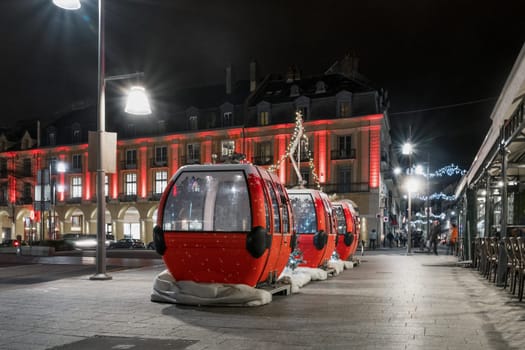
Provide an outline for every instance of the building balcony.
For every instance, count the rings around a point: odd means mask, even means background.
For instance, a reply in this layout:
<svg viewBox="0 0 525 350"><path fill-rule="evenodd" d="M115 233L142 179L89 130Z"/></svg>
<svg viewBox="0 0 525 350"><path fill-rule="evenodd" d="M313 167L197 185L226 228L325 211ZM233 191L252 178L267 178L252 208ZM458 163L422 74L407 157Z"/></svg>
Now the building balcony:
<svg viewBox="0 0 525 350"><path fill-rule="evenodd" d="M181 156L181 164L183 165L200 164L200 157L193 157Z"/></svg>
<svg viewBox="0 0 525 350"><path fill-rule="evenodd" d="M339 183L325 184L321 185L323 188L324 192L329 193L357 193L368 192L370 191L370 187L368 182L364 182L358 183L355 182L351 183ZM312 185L308 187L313 187Z"/></svg>
<svg viewBox="0 0 525 350"><path fill-rule="evenodd" d="M256 165L260 165L264 166L268 165L272 165L274 161L273 158L273 156L257 156L252 158L252 163Z"/></svg>
<svg viewBox="0 0 525 350"><path fill-rule="evenodd" d="M68 204L80 204L82 202L82 198L80 197L70 197L72 198L68 198L64 201Z"/></svg>
<svg viewBox="0 0 525 350"><path fill-rule="evenodd" d="M137 169L137 164L136 162L122 161L120 163L120 169L122 170Z"/></svg>
<svg viewBox="0 0 525 350"><path fill-rule="evenodd" d="M8 178L8 174L7 170L1 170L0 173L0 178L4 179Z"/></svg>
<svg viewBox="0 0 525 350"><path fill-rule="evenodd" d="M22 197L16 200L16 204L19 205L26 205L33 204L33 198L29 196L25 196L27 197Z"/></svg>
<svg viewBox="0 0 525 350"><path fill-rule="evenodd" d="M167 167L168 163L167 160L159 160L155 158L150 158L150 168L154 168Z"/></svg>
<svg viewBox="0 0 525 350"><path fill-rule="evenodd" d="M0 199L0 206L5 207L3 206L8 206L8 201L5 199Z"/></svg>
<svg viewBox="0 0 525 350"><path fill-rule="evenodd" d="M353 149L342 149L332 150L331 153L331 159L334 160L339 160L356 159L356 149L352 148Z"/></svg>
<svg viewBox="0 0 525 350"><path fill-rule="evenodd" d="M134 195L121 193L120 195L119 193L119 201L122 202L136 202L137 200L137 196L135 193Z"/></svg>
<svg viewBox="0 0 525 350"><path fill-rule="evenodd" d="M160 201L160 199L162 195L162 193L150 193L148 197L148 200L151 201Z"/></svg>

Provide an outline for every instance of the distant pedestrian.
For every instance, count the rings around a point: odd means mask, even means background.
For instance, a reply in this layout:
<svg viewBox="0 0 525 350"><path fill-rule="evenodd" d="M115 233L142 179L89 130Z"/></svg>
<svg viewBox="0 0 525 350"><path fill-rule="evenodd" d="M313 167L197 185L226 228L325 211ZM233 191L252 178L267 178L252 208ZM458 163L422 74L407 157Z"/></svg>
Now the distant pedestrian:
<svg viewBox="0 0 525 350"><path fill-rule="evenodd" d="M370 245L370 249L374 250L376 249L377 233L375 229L372 229L372 230L369 236Z"/></svg>
<svg viewBox="0 0 525 350"><path fill-rule="evenodd" d="M430 235L430 246L431 252L432 250L435 255L438 255L437 251L438 239L439 236L441 231L441 228L438 220L435 220L432 227Z"/></svg>
<svg viewBox="0 0 525 350"><path fill-rule="evenodd" d="M458 230L457 225L453 223L451 228L450 230L447 255L449 251L451 256L452 255L456 254L457 249L458 234Z"/></svg>
<svg viewBox="0 0 525 350"><path fill-rule="evenodd" d="M389 231L387 235L388 243L390 248L393 248L393 241L394 237L391 231Z"/></svg>

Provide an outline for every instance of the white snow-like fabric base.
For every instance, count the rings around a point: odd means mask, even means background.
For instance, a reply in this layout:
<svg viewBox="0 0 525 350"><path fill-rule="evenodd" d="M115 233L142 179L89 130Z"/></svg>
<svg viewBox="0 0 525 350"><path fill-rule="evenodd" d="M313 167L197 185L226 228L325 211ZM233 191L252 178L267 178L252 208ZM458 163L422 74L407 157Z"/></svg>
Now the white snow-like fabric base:
<svg viewBox="0 0 525 350"><path fill-rule="evenodd" d="M353 269L354 267L354 263L351 261L344 261L344 268L347 269Z"/></svg>
<svg viewBox="0 0 525 350"><path fill-rule="evenodd" d="M328 276L327 272L321 269L317 268L299 267L294 270L287 267L282 273L279 278L279 281L291 285L291 292L296 293L300 291L298 290L311 281L322 280L326 280Z"/></svg>
<svg viewBox="0 0 525 350"><path fill-rule="evenodd" d="M328 268L334 269L334 276L338 275L345 270L345 262L341 260L330 260L328 263Z"/></svg>
<svg viewBox="0 0 525 350"><path fill-rule="evenodd" d="M255 306L265 305L272 301L272 296L270 292L263 290L254 288L247 285L241 284L200 283L192 281L176 281L167 269L156 276L150 301L190 305Z"/></svg>

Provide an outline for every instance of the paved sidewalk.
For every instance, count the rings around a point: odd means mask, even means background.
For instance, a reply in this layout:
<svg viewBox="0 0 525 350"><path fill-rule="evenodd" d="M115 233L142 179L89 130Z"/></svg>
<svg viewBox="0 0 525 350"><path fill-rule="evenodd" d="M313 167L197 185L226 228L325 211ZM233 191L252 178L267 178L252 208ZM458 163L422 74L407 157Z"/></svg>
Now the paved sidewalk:
<svg viewBox="0 0 525 350"><path fill-rule="evenodd" d="M92 281L85 275L35 284L0 289L0 349L186 349L190 350L209 349L450 349L525 349L525 303L519 303L505 291L490 284L474 270L455 266L453 257L418 254L405 256L399 248L365 253L360 265L326 281L310 283L297 294L289 296L275 296L271 304L254 308L224 307L197 307L152 303L149 298L155 275L164 269L160 265L112 272L113 279L109 281ZM0 281L5 272L13 267L0 268Z"/></svg>

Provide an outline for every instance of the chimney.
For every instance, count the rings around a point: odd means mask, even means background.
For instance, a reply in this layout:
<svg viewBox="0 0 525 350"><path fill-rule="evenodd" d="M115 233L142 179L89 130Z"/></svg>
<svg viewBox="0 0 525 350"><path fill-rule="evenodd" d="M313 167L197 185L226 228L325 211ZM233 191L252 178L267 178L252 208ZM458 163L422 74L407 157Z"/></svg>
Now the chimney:
<svg viewBox="0 0 525 350"><path fill-rule="evenodd" d="M226 94L231 96L232 92L232 65L230 65L226 67L225 72L226 73L225 77L226 81L225 79Z"/></svg>
<svg viewBox="0 0 525 350"><path fill-rule="evenodd" d="M41 144L41 131L40 120L38 120L37 123L37 148L39 148Z"/></svg>
<svg viewBox="0 0 525 350"><path fill-rule="evenodd" d="M293 72L294 76L294 80L301 80L300 69L299 70L298 66L294 66Z"/></svg>
<svg viewBox="0 0 525 350"><path fill-rule="evenodd" d="M294 79L294 70L292 66L289 66L286 75L286 83L292 83Z"/></svg>
<svg viewBox="0 0 525 350"><path fill-rule="evenodd" d="M251 92L255 91L257 82L257 64L255 61L251 61L250 64L249 68L250 72L249 71L250 77L250 92Z"/></svg>

